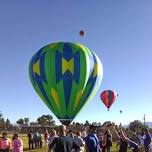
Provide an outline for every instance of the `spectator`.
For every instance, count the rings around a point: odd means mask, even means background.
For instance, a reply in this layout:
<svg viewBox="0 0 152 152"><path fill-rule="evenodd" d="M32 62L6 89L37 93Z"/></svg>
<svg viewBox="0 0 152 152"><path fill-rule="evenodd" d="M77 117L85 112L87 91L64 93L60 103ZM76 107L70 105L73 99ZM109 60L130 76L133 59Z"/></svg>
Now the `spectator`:
<svg viewBox="0 0 152 152"><path fill-rule="evenodd" d="M49 144L52 143L53 140L58 137L56 131L57 130L52 129L50 133L50 135L48 141Z"/></svg>
<svg viewBox="0 0 152 152"><path fill-rule="evenodd" d="M46 130L44 134L44 138L46 145L48 143L49 135L48 130Z"/></svg>
<svg viewBox="0 0 152 152"><path fill-rule="evenodd" d="M34 136L33 133L30 131L28 134L28 139L29 151L31 148L34 149L33 144L33 142L34 138L33 140Z"/></svg>
<svg viewBox="0 0 152 152"><path fill-rule="evenodd" d="M84 147L85 143L82 138L81 136L81 132L79 131L78 130L77 135L78 136L74 137L74 142L80 147L80 151L78 152L84 152Z"/></svg>
<svg viewBox="0 0 152 152"><path fill-rule="evenodd" d="M149 132L149 129L147 128L145 129L144 142L144 146L145 152L152 152L151 146L151 142L152 142L151 136Z"/></svg>
<svg viewBox="0 0 152 152"><path fill-rule="evenodd" d="M36 131L34 134L34 138L35 148L40 148L40 136L38 132Z"/></svg>
<svg viewBox="0 0 152 152"><path fill-rule="evenodd" d="M13 146L13 152L23 152L23 143L21 139L19 138L18 134L15 133L13 137L12 148Z"/></svg>
<svg viewBox="0 0 152 152"><path fill-rule="evenodd" d="M59 137L55 138L52 142L52 143L49 144L49 152L51 152L51 151L54 147L54 152L71 152L72 148L76 150L80 149L79 148L79 146L73 143L72 147L71 144L71 142L69 140L66 135L66 126L62 125L60 126L59 127Z"/></svg>
<svg viewBox="0 0 152 152"><path fill-rule="evenodd" d="M9 139L7 137L7 133L3 133L2 135L2 139L0 139L0 152L9 152L11 143Z"/></svg>
<svg viewBox="0 0 152 152"><path fill-rule="evenodd" d="M106 146L105 144L106 148L106 152L111 152L112 142L112 135L110 134L110 130L107 130L105 134L106 136Z"/></svg>
<svg viewBox="0 0 152 152"><path fill-rule="evenodd" d="M99 152L100 150L100 143L98 138L96 134L96 126L92 125L90 125L89 128L88 133L89 133L85 140L86 146L86 152Z"/></svg>
<svg viewBox="0 0 152 152"><path fill-rule="evenodd" d="M119 148L118 152L127 152L128 150L128 141L123 132L121 128L120 132L117 132L115 128L115 126L113 126L113 128L119 140Z"/></svg>
<svg viewBox="0 0 152 152"><path fill-rule="evenodd" d="M144 152L144 133L142 132L140 133L138 133L138 137L140 142L139 144L140 152Z"/></svg>

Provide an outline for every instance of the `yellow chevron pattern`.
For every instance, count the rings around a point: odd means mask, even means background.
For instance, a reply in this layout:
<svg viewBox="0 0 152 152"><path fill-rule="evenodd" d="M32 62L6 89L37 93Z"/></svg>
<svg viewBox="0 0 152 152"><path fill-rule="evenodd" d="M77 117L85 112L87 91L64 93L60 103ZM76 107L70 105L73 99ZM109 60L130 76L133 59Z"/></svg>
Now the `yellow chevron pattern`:
<svg viewBox="0 0 152 152"><path fill-rule="evenodd" d="M73 57L70 61L66 61L63 57L62 60L62 75L64 75L64 74L68 69L70 71L73 76L74 73L74 61Z"/></svg>
<svg viewBox="0 0 152 152"><path fill-rule="evenodd" d="M40 60L38 60L33 66L33 70L36 74L40 76Z"/></svg>

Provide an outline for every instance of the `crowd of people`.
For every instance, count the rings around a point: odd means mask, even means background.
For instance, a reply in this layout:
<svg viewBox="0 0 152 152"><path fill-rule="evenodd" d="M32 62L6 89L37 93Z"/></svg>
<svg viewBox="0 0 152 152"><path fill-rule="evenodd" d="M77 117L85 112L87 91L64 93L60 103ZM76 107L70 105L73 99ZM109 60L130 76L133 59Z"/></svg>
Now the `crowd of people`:
<svg viewBox="0 0 152 152"><path fill-rule="evenodd" d="M49 135L50 136L48 140L48 152L112 152L113 139L110 130L97 130L97 127L93 125L90 125L88 130L87 131L86 136L82 135L80 131L76 132L72 132L71 130L67 131L66 126L62 125L58 127L58 134L56 134L56 131L52 131L55 133ZM127 134L125 134L121 127L122 126L117 126L113 125L112 128L117 138L116 146L117 148L117 152L128 152L128 150L132 151L133 152L152 152L152 139L148 128L145 129L144 132L138 134L134 133L132 137Z"/></svg>
<svg viewBox="0 0 152 152"><path fill-rule="evenodd" d="M48 152L112 152L112 148L114 141L116 144L117 152L128 152L129 150L133 152L152 152L152 138L149 132L149 128L145 128L144 133L143 131L136 133L135 132L132 136L126 132L124 132L120 124L119 128L118 126L113 124L111 127L112 134L109 129L99 129L95 126L94 125L90 125L87 129L82 132L78 130L72 130L63 125L59 126L58 129L51 129L48 133L47 129L46 131L43 135L37 132L38 131L33 132L29 132L27 136L28 138L29 150L34 149L41 148L43 143L42 139L44 139L45 145L47 145ZM0 141L0 152L9 152L11 146L13 152L23 152L23 142L19 136L19 135L15 133L11 141L8 137L7 139L7 133L3 133L1 138ZM113 138L115 133L115 135L116 139Z"/></svg>
<svg viewBox="0 0 152 152"><path fill-rule="evenodd" d="M29 151L31 149L43 148L42 147L42 142L43 144L42 139L42 134L41 134L38 132L37 131L33 132L30 131L27 136L28 138Z"/></svg>

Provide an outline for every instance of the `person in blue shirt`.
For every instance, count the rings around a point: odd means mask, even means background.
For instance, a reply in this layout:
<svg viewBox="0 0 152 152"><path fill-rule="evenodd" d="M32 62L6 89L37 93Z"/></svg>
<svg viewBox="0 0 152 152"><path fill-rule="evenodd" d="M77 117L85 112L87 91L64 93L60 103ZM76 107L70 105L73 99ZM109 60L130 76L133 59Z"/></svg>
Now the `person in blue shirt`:
<svg viewBox="0 0 152 152"><path fill-rule="evenodd" d="M100 152L100 144L99 146L100 143L98 138L96 134L96 131L97 127L93 125L90 125L89 128L88 132L88 136L85 138L86 148L86 152Z"/></svg>
<svg viewBox="0 0 152 152"><path fill-rule="evenodd" d="M144 142L144 146L145 152L152 152L151 145L152 140L151 136L149 132L149 129L147 128L145 129Z"/></svg>

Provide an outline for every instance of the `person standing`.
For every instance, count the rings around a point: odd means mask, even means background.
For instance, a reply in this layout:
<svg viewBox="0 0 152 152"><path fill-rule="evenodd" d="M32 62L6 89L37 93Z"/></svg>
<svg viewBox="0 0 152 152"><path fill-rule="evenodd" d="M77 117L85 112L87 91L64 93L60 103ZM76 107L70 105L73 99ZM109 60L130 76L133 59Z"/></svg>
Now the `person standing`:
<svg viewBox="0 0 152 152"><path fill-rule="evenodd" d="M57 130L52 129L50 133L50 135L48 141L49 144L52 143L53 140L58 137L56 131Z"/></svg>
<svg viewBox="0 0 152 152"><path fill-rule="evenodd" d="M74 137L74 141L78 146L79 144L80 150L79 152L84 152L84 147L85 143L82 138L81 136L81 132L79 131L77 131L77 136Z"/></svg>
<svg viewBox="0 0 152 152"><path fill-rule="evenodd" d="M13 137L12 148L13 146L13 152L23 152L23 141L19 138L18 134L15 133Z"/></svg>
<svg viewBox="0 0 152 152"><path fill-rule="evenodd" d="M48 130L46 130L44 134L45 143L47 144L48 143L49 135Z"/></svg>
<svg viewBox="0 0 152 152"><path fill-rule="evenodd" d="M149 132L149 129L147 128L145 129L144 142L144 148L145 152L152 152L151 145L152 140L151 136Z"/></svg>
<svg viewBox="0 0 152 152"><path fill-rule="evenodd" d="M90 125L89 128L88 133L89 133L87 137L85 139L86 148L86 152L100 152L100 142L96 134L96 128L97 130L96 126L92 125Z"/></svg>
<svg viewBox="0 0 152 152"><path fill-rule="evenodd" d="M105 134L106 136L106 152L111 152L112 142L112 135L110 134L110 130L107 130Z"/></svg>
<svg viewBox="0 0 152 152"><path fill-rule="evenodd" d="M34 140L33 142L34 138L33 140L34 136L33 133L30 131L28 134L28 139L29 151L31 148L34 149L33 144Z"/></svg>
<svg viewBox="0 0 152 152"><path fill-rule="evenodd" d="M36 131L34 134L34 138L35 148L40 148L40 136L38 132Z"/></svg>
<svg viewBox="0 0 152 152"><path fill-rule="evenodd" d="M140 146L140 152L144 152L144 136L143 138L144 134L143 132L140 133L139 131L138 136L138 137L140 141L139 148Z"/></svg>
<svg viewBox="0 0 152 152"><path fill-rule="evenodd" d="M9 152L11 143L10 141L11 140L7 138L7 133L3 133L2 135L2 139L0 139L0 152Z"/></svg>
<svg viewBox="0 0 152 152"><path fill-rule="evenodd" d="M127 152L128 150L128 141L121 128L119 133L118 131L117 133L117 129L116 131L114 124L113 126L114 132L115 132L119 140L119 148L118 152Z"/></svg>
<svg viewBox="0 0 152 152"><path fill-rule="evenodd" d="M54 149L54 152L71 152L72 148L77 149L78 151L79 147L79 146L73 143L73 145L71 145L71 142L70 142L68 137L66 135L66 126L62 125L61 126L60 125L58 129L59 131L59 137L55 138L48 146L49 150L48 148L48 152L49 152L53 151L51 150Z"/></svg>

